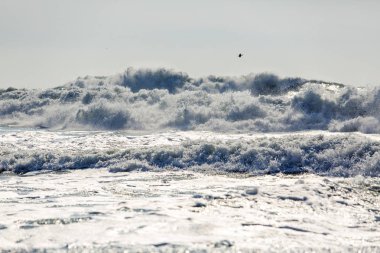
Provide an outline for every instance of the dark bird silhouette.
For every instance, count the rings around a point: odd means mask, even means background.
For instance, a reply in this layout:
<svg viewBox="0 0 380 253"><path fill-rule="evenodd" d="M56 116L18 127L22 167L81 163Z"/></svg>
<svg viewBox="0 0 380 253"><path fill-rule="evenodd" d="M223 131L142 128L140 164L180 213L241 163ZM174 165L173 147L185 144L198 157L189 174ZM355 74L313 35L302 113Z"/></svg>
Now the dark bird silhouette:
<svg viewBox="0 0 380 253"><path fill-rule="evenodd" d="M244 54L239 53L238 57L241 58L243 55Z"/></svg>

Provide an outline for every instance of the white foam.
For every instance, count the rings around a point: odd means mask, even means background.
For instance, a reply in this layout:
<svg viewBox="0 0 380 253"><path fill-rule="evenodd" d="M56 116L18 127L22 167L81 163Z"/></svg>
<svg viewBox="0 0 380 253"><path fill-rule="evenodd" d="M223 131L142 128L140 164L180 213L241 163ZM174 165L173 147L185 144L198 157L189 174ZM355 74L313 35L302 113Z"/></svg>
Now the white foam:
<svg viewBox="0 0 380 253"><path fill-rule="evenodd" d="M380 106L380 93L378 88L359 89L338 84L293 78L282 78L269 74L250 75L239 77L211 77L197 79L193 79L185 74L163 69L155 70L137 70L129 69L124 73L106 77L83 77L58 88L43 90L22 90L12 89L0 91L0 124L72 130L84 129L101 130L128 130L161 131L168 129L181 130L199 130L228 132L267 132L311 130L325 130L345 132L359 131L366 133L379 133L379 114L376 109Z"/></svg>
<svg viewBox="0 0 380 253"><path fill-rule="evenodd" d="M187 169L226 172L244 172L257 174L274 173L297 173L308 172L322 175L351 176L361 175L370 176L379 176L380 150L379 135L368 135L357 133L334 133L323 131L305 131L289 133L224 134L206 131L199 131L167 132L155 133L100 131L93 132L83 131L60 131L27 130L1 132L0 169L20 173L42 170L58 170L108 167L111 171L136 170Z"/></svg>
<svg viewBox="0 0 380 253"><path fill-rule="evenodd" d="M131 173L110 174L104 169L97 170L75 171L69 173L43 173L30 176L0 176L0 201L1 205L0 220L0 248L5 251L20 252L30 251L37 252L67 252L106 252L126 250L134 252L167 252L193 250L247 252L245 251L328 252L353 251L370 252L379 252L378 222L379 198L371 187L380 184L379 179L367 178L330 178L313 175L286 176L236 177L216 176L183 171L173 172ZM257 195L252 189L258 189Z"/></svg>

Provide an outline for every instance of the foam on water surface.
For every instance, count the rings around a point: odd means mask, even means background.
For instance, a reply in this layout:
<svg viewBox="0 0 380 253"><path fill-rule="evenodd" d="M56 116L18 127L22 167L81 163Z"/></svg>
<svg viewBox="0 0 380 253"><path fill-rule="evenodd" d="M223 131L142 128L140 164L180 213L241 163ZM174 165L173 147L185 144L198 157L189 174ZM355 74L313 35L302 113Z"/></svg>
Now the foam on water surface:
<svg viewBox="0 0 380 253"><path fill-rule="evenodd" d="M288 133L226 134L200 131L170 132L153 133L149 134L121 132L99 131L95 132L81 131L63 131L26 130L1 132L0 169L20 174L42 170L63 170L107 167L113 172L138 170L142 171L153 170L174 169L224 173L235 172L256 174L279 173L315 173L320 175L337 176L352 176L361 175L374 177L379 175L380 151L380 145L378 135L368 135L357 133L335 133L320 131L307 131Z"/></svg>
<svg viewBox="0 0 380 253"><path fill-rule="evenodd" d="M322 131L308 131L288 133L262 133L248 134L218 133L204 131L166 132L152 133L116 131L61 131L4 129L0 134L0 165L3 172L0 176L0 249L6 252L122 252L126 250L133 252L184 252L189 250L259 252L283 251L292 252L331 252L350 251L379 252L380 188L378 164L379 141L378 136L358 133L334 133Z"/></svg>
<svg viewBox="0 0 380 253"><path fill-rule="evenodd" d="M237 77L209 77L194 79L186 74L163 69L153 70L139 70L129 69L124 73L106 77L84 77L59 87L43 90L7 89L0 92L0 252L161 252L216 251L311 252L380 252L380 198L380 115L377 109L380 105L379 88L356 88L333 83L297 78L280 78L270 73Z"/></svg>
<svg viewBox="0 0 380 253"><path fill-rule="evenodd" d="M0 186L1 220L0 241L1 249L15 252L34 251L103 252L128 250L134 252L167 252L193 250L222 251L244 251L328 252L355 251L368 252L376 252L380 250L379 222L380 218L379 193L374 186L380 184L380 180L373 178L331 178L312 175L292 176L270 176L250 177L211 175L180 171L174 172L125 173L111 174L105 169L67 172L63 173L47 173L30 176L0 176Z"/></svg>

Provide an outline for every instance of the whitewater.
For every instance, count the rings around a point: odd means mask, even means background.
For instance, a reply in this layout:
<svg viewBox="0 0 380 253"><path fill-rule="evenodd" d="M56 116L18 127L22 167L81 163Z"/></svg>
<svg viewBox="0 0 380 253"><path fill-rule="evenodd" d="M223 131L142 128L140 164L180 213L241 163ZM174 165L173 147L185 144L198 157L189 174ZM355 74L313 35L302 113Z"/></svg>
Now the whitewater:
<svg viewBox="0 0 380 253"><path fill-rule="evenodd" d="M254 74L238 77L217 77L191 78L185 73L164 69L130 69L123 73L110 76L86 76L55 88L41 90L8 88L0 91L0 252L204 252L311 252L380 252L380 130L379 123L380 89L352 87L336 83L298 78L280 78L272 74Z"/></svg>

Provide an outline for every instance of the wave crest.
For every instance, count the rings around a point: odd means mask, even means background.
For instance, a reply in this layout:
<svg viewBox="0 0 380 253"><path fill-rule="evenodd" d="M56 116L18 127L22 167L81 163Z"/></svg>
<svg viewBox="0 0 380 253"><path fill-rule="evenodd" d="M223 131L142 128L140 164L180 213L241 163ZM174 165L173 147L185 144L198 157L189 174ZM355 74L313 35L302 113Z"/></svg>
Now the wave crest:
<svg viewBox="0 0 380 253"><path fill-rule="evenodd" d="M124 73L105 77L87 76L53 89L39 90L9 89L0 91L0 124L16 123L20 126L41 126L50 128L73 129L139 129L144 130L181 129L229 131L238 131L247 132L251 131L266 132L304 130L311 129L337 131L360 131L368 133L380 133L380 129L374 125L380 120L380 113L376 110L380 105L380 90L376 88L368 89L349 87L339 84L299 78L281 78L269 73L236 77L220 77L212 76L196 79L190 78L187 74L164 69L152 70L135 70L130 68Z"/></svg>
<svg viewBox="0 0 380 253"><path fill-rule="evenodd" d="M89 150L73 149L63 147L56 149L42 151L38 148L34 149L14 152L14 147L6 148L1 149L0 170L12 171L20 174L38 170L57 170L95 168L107 167L112 172L116 172L138 170L143 171L169 169L188 169L208 172L268 174L275 173L282 173L289 174L306 172L330 176L379 176L380 156L380 143L359 135L345 134L332 136L322 135L292 135L277 137L260 137L248 139L238 138L226 141L195 141L183 142L178 145L170 146L157 146L147 147L139 146L126 148Z"/></svg>

